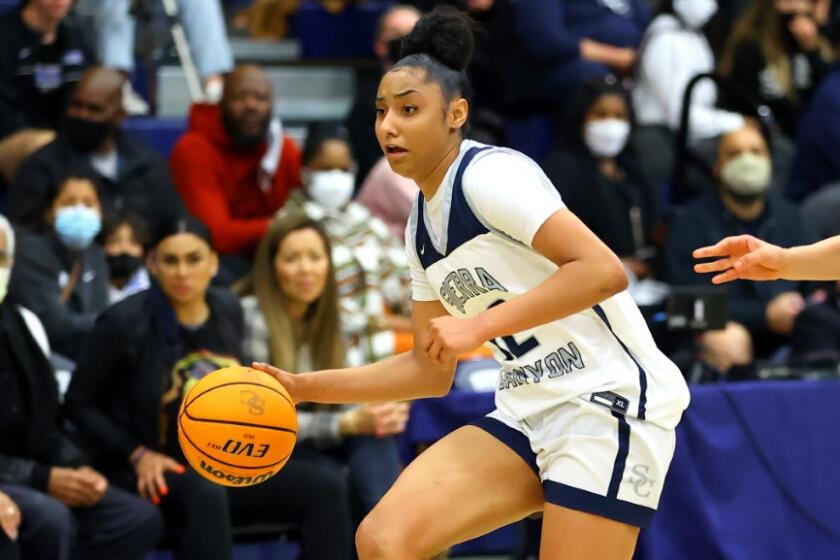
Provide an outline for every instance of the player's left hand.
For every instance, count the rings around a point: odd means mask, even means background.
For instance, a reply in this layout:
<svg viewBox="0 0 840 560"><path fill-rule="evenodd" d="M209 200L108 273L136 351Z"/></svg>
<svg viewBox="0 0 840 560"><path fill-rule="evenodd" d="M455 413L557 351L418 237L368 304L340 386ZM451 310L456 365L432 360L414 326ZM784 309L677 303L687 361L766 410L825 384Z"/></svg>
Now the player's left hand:
<svg viewBox="0 0 840 560"><path fill-rule="evenodd" d="M475 349L484 342L477 334L478 330L474 319L461 319L449 316L442 316L431 320L427 328L425 351L428 357L434 362L440 365L445 365L456 359L458 355Z"/></svg>

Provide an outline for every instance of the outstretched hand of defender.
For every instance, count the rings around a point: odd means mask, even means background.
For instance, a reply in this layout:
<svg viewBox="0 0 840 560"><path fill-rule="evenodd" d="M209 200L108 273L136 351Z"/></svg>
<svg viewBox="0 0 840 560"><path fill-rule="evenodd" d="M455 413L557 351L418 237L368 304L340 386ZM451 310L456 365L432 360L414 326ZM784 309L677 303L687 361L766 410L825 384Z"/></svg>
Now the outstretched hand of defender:
<svg viewBox="0 0 840 560"><path fill-rule="evenodd" d="M429 358L437 364L444 366L461 354L473 350L485 342L477 334L478 329L473 319L461 319L449 316L441 316L433 319L429 322L426 332L426 342L424 350Z"/></svg>
<svg viewBox="0 0 840 560"><path fill-rule="evenodd" d="M768 243L749 235L743 235L726 238L714 245L697 249L692 253L695 259L721 257L717 260L696 264L693 269L699 273L719 273L712 277L712 284L721 284L739 279L765 281L776 280L785 276L786 250L773 244Z"/></svg>
<svg viewBox="0 0 840 560"><path fill-rule="evenodd" d="M260 362L253 362L250 366L254 369L269 374L280 382L288 392L294 404L301 402L295 387L295 379L294 375L290 373L275 367L269 364Z"/></svg>

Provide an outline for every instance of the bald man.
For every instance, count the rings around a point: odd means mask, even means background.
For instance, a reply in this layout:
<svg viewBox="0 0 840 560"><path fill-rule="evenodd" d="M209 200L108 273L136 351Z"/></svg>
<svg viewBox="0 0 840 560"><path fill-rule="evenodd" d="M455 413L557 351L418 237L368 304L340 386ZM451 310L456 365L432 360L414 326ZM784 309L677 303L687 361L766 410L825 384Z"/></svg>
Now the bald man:
<svg viewBox="0 0 840 560"><path fill-rule="evenodd" d="M56 139L31 155L20 166L13 181L9 198L9 210L13 219L34 230L48 228L45 216L56 186L61 179L73 173L97 178L100 198L106 213L118 209L134 214L144 221L151 232L183 213L183 206L172 184L165 161L155 152L121 131L121 124L125 116L122 107L123 76L118 71L102 67L94 67L85 72L70 96L63 124Z"/></svg>
<svg viewBox="0 0 840 560"><path fill-rule="evenodd" d="M807 244L815 240L815 234L804 221L797 208L778 197L767 194L772 168L767 142L756 128L747 127L722 136L714 171L718 185L716 190L707 193L688 205L674 222L663 256L663 279L671 284L684 285L708 285L708 278L694 271L692 253L696 248L715 244L721 238L736 235L754 235L774 244L787 247ZM805 305L805 297L814 287L801 281L778 280L764 283L732 283L720 288L728 292L730 318L744 327L752 335L756 358L766 358L788 340L795 318Z"/></svg>
<svg viewBox="0 0 840 560"><path fill-rule="evenodd" d="M215 247L222 255L222 281L234 279L250 269L250 260L273 215L285 202L290 192L301 185L300 166L301 152L295 142L284 134L279 120L273 118L273 94L271 81L262 69L254 65L239 65L227 76L222 99L219 105L196 104L191 109L189 129L176 145L170 159L170 166L177 188L190 212L207 224L212 233Z"/></svg>

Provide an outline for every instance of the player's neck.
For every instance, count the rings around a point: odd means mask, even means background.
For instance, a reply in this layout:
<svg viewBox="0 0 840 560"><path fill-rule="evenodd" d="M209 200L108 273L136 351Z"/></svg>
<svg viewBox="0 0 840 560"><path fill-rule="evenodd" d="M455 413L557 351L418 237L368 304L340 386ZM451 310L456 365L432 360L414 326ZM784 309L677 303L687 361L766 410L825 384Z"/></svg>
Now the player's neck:
<svg viewBox="0 0 840 560"><path fill-rule="evenodd" d="M202 298L192 302L176 303L173 302L173 306L177 320L180 324L188 326L195 326L203 324L209 318L210 310L204 298Z"/></svg>
<svg viewBox="0 0 840 560"><path fill-rule="evenodd" d="M440 161L424 179L418 179L416 181L426 200L430 200L437 192L446 174L451 166L457 158L460 152L460 142L457 142L449 148Z"/></svg>

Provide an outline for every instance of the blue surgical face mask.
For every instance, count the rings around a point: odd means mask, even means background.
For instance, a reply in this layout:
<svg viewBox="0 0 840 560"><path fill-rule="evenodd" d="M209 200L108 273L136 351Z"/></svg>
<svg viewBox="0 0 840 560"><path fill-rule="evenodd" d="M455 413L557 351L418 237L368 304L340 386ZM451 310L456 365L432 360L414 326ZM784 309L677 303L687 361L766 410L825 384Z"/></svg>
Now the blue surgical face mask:
<svg viewBox="0 0 840 560"><path fill-rule="evenodd" d="M82 250L88 247L101 229L101 218L99 212L86 206L80 204L75 206L63 207L56 211L54 226L55 232L63 244L70 249Z"/></svg>

